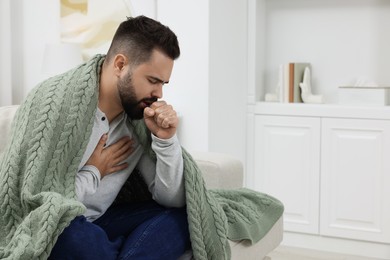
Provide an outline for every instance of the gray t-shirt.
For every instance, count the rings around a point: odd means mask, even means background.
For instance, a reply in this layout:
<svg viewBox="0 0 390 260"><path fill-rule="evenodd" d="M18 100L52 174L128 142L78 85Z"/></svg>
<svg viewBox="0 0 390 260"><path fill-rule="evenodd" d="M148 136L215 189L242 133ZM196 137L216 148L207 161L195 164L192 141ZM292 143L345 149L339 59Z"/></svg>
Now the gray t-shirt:
<svg viewBox="0 0 390 260"><path fill-rule="evenodd" d="M84 214L88 221L93 221L100 217L108 208L113 202L125 182L135 168L139 169L155 201L160 204L167 207L180 207L185 205L185 201L183 177L183 160L181 147L176 135L169 139L160 139L152 134L152 148L155 152L157 156L157 163L155 163L147 156L143 154L143 149L133 133L127 116L124 112L118 116L110 123L105 115L101 110L97 109L94 121L91 137L79 167L79 171L76 177L76 193L79 200L88 208ZM129 166L124 170L108 175L101 179L99 170L95 166L85 164L93 152L101 137L104 133L108 133L108 138L106 144L107 147L113 144L123 137L128 136L134 140L133 146L134 150L132 154L125 160Z"/></svg>

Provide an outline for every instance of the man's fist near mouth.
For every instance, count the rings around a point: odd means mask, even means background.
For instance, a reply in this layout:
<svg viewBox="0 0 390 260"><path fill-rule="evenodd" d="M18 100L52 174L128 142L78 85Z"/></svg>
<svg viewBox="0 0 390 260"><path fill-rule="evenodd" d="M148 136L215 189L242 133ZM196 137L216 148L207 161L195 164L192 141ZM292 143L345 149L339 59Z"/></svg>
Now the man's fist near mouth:
<svg viewBox="0 0 390 260"><path fill-rule="evenodd" d="M148 128L153 134L159 138L164 139L168 139L172 137L176 132L178 124L178 118L176 112L171 105L168 104L164 101L155 101L151 106L144 109L144 117L145 123Z"/></svg>

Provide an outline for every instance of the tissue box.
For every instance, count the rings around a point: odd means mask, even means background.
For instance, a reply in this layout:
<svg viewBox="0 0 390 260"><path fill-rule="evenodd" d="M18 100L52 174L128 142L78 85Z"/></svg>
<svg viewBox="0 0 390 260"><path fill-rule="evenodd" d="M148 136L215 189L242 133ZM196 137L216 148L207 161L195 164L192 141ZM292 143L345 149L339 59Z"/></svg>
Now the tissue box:
<svg viewBox="0 0 390 260"><path fill-rule="evenodd" d="M390 105L390 87L380 87L358 86L340 86L338 91L339 97L339 104L360 105Z"/></svg>

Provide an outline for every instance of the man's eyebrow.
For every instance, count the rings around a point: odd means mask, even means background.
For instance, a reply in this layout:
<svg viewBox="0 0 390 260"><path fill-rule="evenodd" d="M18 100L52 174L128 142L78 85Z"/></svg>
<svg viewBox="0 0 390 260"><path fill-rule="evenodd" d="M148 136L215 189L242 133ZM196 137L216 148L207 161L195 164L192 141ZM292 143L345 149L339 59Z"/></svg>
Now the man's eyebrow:
<svg viewBox="0 0 390 260"><path fill-rule="evenodd" d="M164 85L164 84L168 84L170 82L168 81L163 81L163 80L153 76L149 76L149 78L158 82Z"/></svg>

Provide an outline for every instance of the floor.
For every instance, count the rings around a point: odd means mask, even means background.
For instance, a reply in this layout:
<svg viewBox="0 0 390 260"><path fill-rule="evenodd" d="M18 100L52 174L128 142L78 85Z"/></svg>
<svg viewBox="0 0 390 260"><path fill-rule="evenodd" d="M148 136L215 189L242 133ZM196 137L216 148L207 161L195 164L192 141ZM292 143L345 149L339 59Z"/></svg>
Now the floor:
<svg viewBox="0 0 390 260"><path fill-rule="evenodd" d="M283 246L279 246L279 247L269 254L268 257L273 260L380 260L378 259L370 258L347 255L343 255L331 253L312 250L295 248Z"/></svg>

